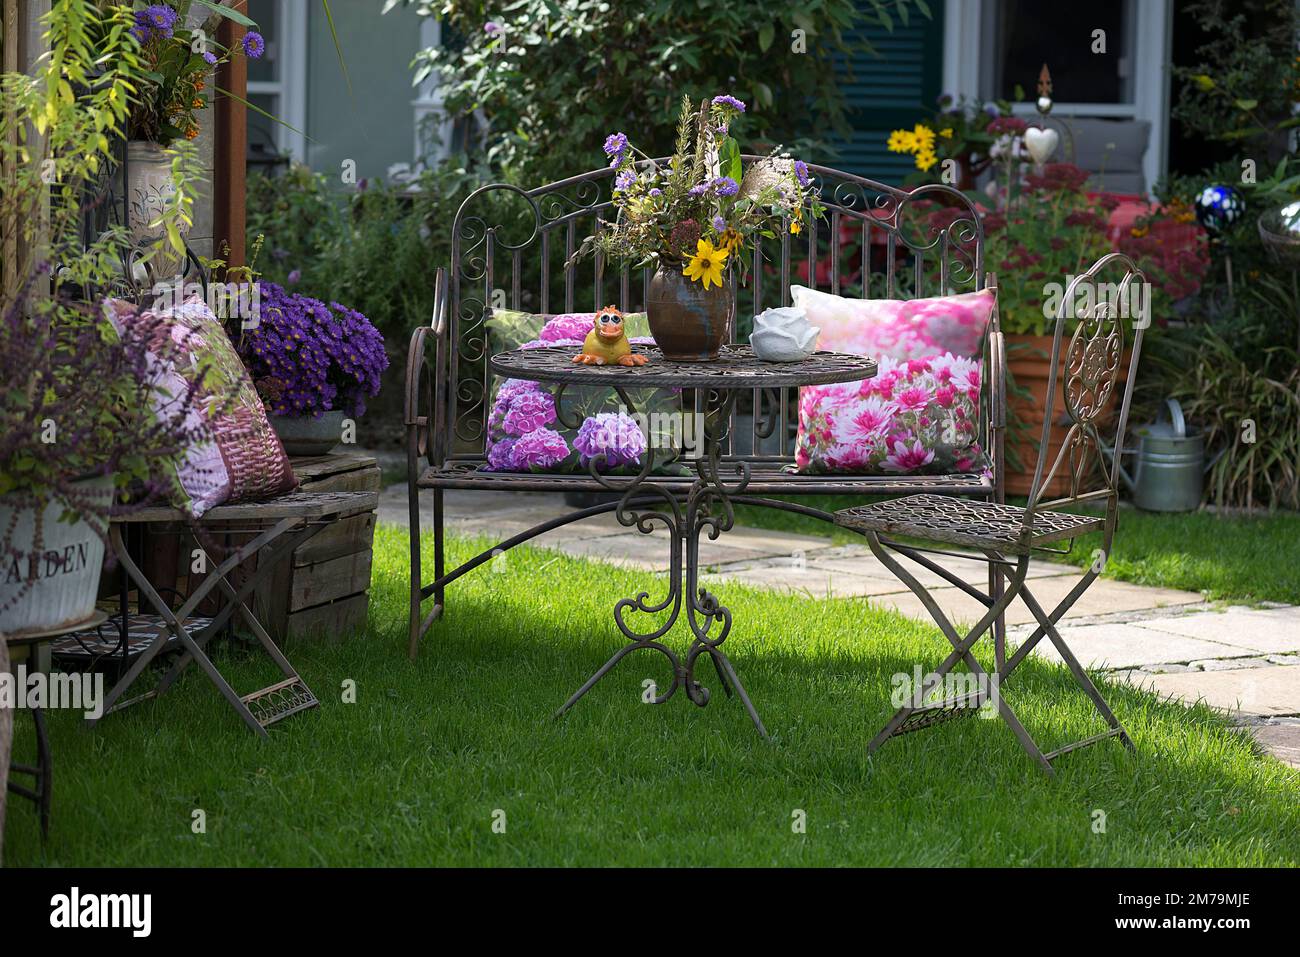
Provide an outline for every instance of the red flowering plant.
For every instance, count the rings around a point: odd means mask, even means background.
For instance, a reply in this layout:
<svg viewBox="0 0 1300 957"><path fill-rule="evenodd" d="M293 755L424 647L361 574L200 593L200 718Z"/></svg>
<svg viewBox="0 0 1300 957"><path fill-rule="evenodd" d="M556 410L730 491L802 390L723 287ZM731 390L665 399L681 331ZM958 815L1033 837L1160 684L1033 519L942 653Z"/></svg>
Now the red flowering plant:
<svg viewBox="0 0 1300 957"><path fill-rule="evenodd" d="M1053 331L1054 311L1043 308L1050 294L1049 283L1063 286L1112 249L1107 236L1108 213L1114 202L1104 197L1093 198L1083 189L1090 173L1071 164L1053 162L1025 175L1020 184L1014 184L1006 206L983 217L986 236L986 263L997 273L999 289L999 313L1003 331L1012 334L1046 335Z"/></svg>

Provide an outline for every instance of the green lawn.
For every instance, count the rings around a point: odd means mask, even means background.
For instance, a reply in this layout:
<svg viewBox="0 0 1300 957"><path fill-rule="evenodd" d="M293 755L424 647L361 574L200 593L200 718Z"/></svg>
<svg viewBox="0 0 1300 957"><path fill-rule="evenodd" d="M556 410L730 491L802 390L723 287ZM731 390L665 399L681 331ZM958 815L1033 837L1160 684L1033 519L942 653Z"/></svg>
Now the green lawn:
<svg viewBox="0 0 1300 957"><path fill-rule="evenodd" d="M1104 576L1145 585L1201 592L1207 599L1250 603L1266 601L1300 604L1300 513L1284 512L1245 517L1221 517L1212 513L1156 514L1125 507L1121 512L1113 548ZM744 506L737 508L737 521L744 525L833 537L838 542L863 542L862 537L819 520L772 509ZM1099 534L1078 539L1071 554L1060 559L1082 567L1090 564L1102 538ZM829 511L864 503L861 496L802 497L792 500Z"/></svg>
<svg viewBox="0 0 1300 957"><path fill-rule="evenodd" d="M287 720L264 742L248 733L196 670L165 697L84 729L72 712L51 715L56 775L52 837L42 849L29 803L10 797L4 853L9 865L931 865L1134 865L1247 866L1300 864L1300 774L1262 756L1207 709L1184 709L1120 685L1107 692L1140 749L1134 757L1113 740L1062 758L1056 780L1041 774L1001 722L969 718L893 740L872 760L864 745L888 716L891 675L937 664L945 647L933 629L853 600L815 601L727 586L723 594L737 621L727 647L774 739L767 744L756 735L738 701L724 699L712 674L713 704L698 710L680 694L659 708L639 703L642 679L666 680L663 658L644 651L628 660L560 722L551 711L620 644L610 618L611 603L647 584L640 575L540 551L519 550L453 585L449 611L412 664L405 656L405 531L379 529L369 630L342 643L296 643L289 653L324 704ZM1047 748L1103 727L1063 671L1030 659L1003 692ZM221 659L242 691L269 675L258 658L232 651ZM19 714L18 760L31 750L30 721ZM206 834L190 831L195 809L206 814ZM796 810L807 812L806 834L791 832ZM356 704L339 700L347 681L356 681ZM466 557L474 543L455 541L452 558ZM496 811L505 812L506 833L491 829ZM683 624L667 639L681 647Z"/></svg>

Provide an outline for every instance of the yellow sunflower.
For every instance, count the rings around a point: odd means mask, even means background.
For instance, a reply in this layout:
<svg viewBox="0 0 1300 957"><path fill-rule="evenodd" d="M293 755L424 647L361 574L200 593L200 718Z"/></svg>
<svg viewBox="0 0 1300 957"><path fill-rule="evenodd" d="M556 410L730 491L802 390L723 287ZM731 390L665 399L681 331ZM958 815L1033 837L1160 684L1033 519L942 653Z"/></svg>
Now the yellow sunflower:
<svg viewBox="0 0 1300 957"><path fill-rule="evenodd" d="M703 282L704 288L708 289L711 283L721 287L722 269L729 254L727 248L715 248L710 240L700 239L697 243L697 249L682 273L693 281Z"/></svg>
<svg viewBox="0 0 1300 957"><path fill-rule="evenodd" d="M914 128L913 135L918 151L922 152L932 150L935 142L935 131L921 123L917 123Z"/></svg>
<svg viewBox="0 0 1300 957"><path fill-rule="evenodd" d="M915 150L917 145L915 136L911 132L904 130L895 130L890 135L887 142L888 151L900 153L909 153Z"/></svg>
<svg viewBox="0 0 1300 957"><path fill-rule="evenodd" d="M933 149L927 148L916 153L915 158L915 164L917 169L923 172L927 171L937 163L937 156Z"/></svg>

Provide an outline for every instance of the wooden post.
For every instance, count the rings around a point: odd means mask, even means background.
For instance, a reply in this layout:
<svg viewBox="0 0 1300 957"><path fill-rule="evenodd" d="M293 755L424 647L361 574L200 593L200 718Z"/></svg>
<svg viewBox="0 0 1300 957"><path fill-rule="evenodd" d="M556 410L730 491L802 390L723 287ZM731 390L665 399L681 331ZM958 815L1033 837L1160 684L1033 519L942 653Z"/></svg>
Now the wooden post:
<svg viewBox="0 0 1300 957"><path fill-rule="evenodd" d="M19 286L18 264L19 256L17 235L20 224L10 221L0 223L0 233L3 237L3 246L0 250L0 303L8 304L16 294ZM2 19L0 23L0 68L7 73L20 72L20 31L17 0L3 0ZM6 182L12 182L13 170L8 170L3 173ZM12 132L10 145L16 145L16 127ZM8 112L10 106L6 103L3 108Z"/></svg>
<svg viewBox="0 0 1300 957"><path fill-rule="evenodd" d="M213 199L213 255L217 258L225 258L230 266L245 265L245 226L247 111L242 102L214 91L214 109L216 120L214 152ZM217 86L247 100L247 62L243 56L236 56L218 70ZM246 29L228 19L222 19L218 32L218 40L223 46L234 47L242 41ZM221 257L222 241L229 243L229 256Z"/></svg>

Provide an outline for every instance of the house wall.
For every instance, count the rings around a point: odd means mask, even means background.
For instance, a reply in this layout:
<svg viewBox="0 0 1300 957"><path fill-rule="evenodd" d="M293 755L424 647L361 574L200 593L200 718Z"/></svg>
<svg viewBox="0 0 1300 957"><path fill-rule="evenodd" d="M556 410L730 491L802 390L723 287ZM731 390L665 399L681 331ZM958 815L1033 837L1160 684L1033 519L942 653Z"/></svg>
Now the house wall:
<svg viewBox="0 0 1300 957"><path fill-rule="evenodd" d="M318 5L312 3L307 20L308 45L306 123L306 162L316 170L336 176L347 159L355 161L357 179L385 177L391 164L413 163L414 117L411 61L420 46L421 19L412 8L399 7L380 17L381 0L351 0L330 5L352 88L350 97L326 17Z"/></svg>

